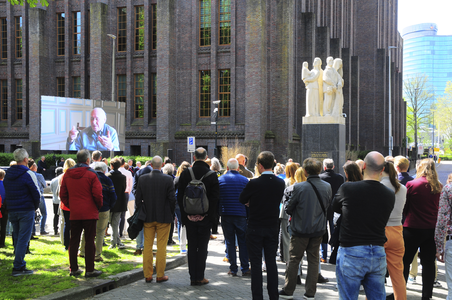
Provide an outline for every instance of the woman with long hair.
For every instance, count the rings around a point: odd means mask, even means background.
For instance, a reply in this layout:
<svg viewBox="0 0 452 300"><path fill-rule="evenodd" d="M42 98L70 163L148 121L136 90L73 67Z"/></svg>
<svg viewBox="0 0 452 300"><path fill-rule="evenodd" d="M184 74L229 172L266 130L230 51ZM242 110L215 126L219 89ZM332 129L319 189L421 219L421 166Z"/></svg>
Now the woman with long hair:
<svg viewBox="0 0 452 300"><path fill-rule="evenodd" d="M279 217L280 221L280 252L282 257L282 261L289 262L289 255L290 237L287 226L288 226L289 216L284 209L284 204L285 196L283 196L280 207L280 213ZM296 183L295 174L298 168L297 164L289 161L286 165L285 170L286 178L284 178L286 190L290 186Z"/></svg>
<svg viewBox="0 0 452 300"><path fill-rule="evenodd" d="M433 286L435 278L435 269L436 249L434 236L437 219L440 195L442 186L438 179L435 163L432 159L424 159L420 163L417 169L416 178L406 183L407 191L406 203L403 212L406 218L403 227L403 234L405 245L405 253L403 258L405 283L407 281L409 273L409 267L418 248L422 256L422 279L423 283L422 292L422 299L430 299L432 295Z"/></svg>
<svg viewBox="0 0 452 300"><path fill-rule="evenodd" d="M61 200L60 204L60 208L63 214L64 224L64 230L59 230L62 235L63 239L63 243L65 247L65 250L68 250L70 239L70 209L64 205L64 204ZM71 168L76 164L74 160L70 158L68 158L64 163L63 169L63 173L59 178L59 179L58 183L60 188L61 186L63 178L64 180L64 175L67 170ZM58 189L58 197L59 195L59 188Z"/></svg>
<svg viewBox="0 0 452 300"><path fill-rule="evenodd" d="M186 235L186 230L185 226L182 225L181 220L181 213L178 201L176 201L175 210L176 217L177 221L178 236L180 248L180 252L182 253L186 253L187 252L186 247L187 242ZM180 175L181 173L189 167L190 167L190 163L186 161L183 161L177 170L176 176L174 179L174 183L176 194L176 199L177 197L178 186Z"/></svg>
<svg viewBox="0 0 452 300"><path fill-rule="evenodd" d="M386 254L387 266L388 271L391 278L394 293L393 296L388 296L396 300L406 299L406 284L403 275L403 258L405 251L403 236L402 213L406 200L406 195L407 191L406 187L399 182L397 178L397 172L392 162L387 161L381 178L381 183L390 189L395 192L395 204L388 221L385 230L387 241L384 246Z"/></svg>
<svg viewBox="0 0 452 300"><path fill-rule="evenodd" d="M303 168L302 167L298 167L298 168L295 173L295 179L297 183L306 181L307 179Z"/></svg>

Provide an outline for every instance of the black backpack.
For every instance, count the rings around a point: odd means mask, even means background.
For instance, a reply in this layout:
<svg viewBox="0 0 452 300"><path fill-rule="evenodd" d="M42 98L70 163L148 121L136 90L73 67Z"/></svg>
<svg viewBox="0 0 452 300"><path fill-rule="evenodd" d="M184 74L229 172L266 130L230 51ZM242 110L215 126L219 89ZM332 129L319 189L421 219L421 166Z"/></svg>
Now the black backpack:
<svg viewBox="0 0 452 300"><path fill-rule="evenodd" d="M204 183L201 181L206 177L216 172L210 171L208 172L198 180L195 177L193 171L191 167L188 167L191 176L191 180L186 187L185 192L183 198L183 207L186 214L191 215L203 215L207 213L209 209L209 202L206 193L206 189Z"/></svg>

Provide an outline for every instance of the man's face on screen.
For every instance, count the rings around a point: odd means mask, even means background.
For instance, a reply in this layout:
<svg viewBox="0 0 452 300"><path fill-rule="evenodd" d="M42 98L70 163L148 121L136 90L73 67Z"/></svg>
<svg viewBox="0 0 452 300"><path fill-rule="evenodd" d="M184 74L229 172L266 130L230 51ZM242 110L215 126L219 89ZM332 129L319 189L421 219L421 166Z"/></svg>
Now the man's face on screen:
<svg viewBox="0 0 452 300"><path fill-rule="evenodd" d="M102 130L106 121L106 117L105 116L102 112L97 110L93 110L91 114L91 126L93 131L96 132Z"/></svg>

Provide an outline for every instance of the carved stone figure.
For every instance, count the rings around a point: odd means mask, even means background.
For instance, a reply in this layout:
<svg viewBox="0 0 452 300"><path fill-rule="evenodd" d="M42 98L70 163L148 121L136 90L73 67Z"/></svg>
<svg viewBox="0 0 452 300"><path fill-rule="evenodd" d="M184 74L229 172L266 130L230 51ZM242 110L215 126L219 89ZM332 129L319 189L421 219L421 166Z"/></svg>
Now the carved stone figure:
<svg viewBox="0 0 452 300"><path fill-rule="evenodd" d="M333 57L327 57L327 65L323 73L323 92L324 96L323 111L323 116L328 116L332 114L333 107L335 102L337 86L339 76L336 70L333 66Z"/></svg>
<svg viewBox="0 0 452 300"><path fill-rule="evenodd" d="M315 116L320 116L320 105L319 80L321 73L321 63L322 65L321 59L317 57L314 59L313 66L313 70L309 71L307 62L303 63L302 75L302 79L306 86L307 91L306 94L306 117Z"/></svg>
<svg viewBox="0 0 452 300"><path fill-rule="evenodd" d="M343 91L344 82L343 77L343 66L342 59L338 58L336 58L335 60L334 58L333 66L337 73L338 80L337 81L337 85L335 99L331 115L337 117L342 117L343 107L344 102Z"/></svg>

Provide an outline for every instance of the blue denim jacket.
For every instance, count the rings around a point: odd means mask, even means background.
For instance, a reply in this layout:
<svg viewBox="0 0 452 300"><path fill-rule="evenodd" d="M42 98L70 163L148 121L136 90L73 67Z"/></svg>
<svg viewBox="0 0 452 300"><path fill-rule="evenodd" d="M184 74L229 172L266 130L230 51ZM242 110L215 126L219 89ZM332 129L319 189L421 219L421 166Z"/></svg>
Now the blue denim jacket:
<svg viewBox="0 0 452 300"><path fill-rule="evenodd" d="M111 150L103 146L98 140L98 136L107 136L107 132L110 131L110 135L113 146L115 151L119 151L119 142L116 130L112 127L106 124L105 123L103 129L98 133L94 132L90 126L82 130L74 141L70 144L70 138L68 138L67 145L67 150L75 150L77 151L81 149L86 149L91 151L98 150L103 151L107 151Z"/></svg>

